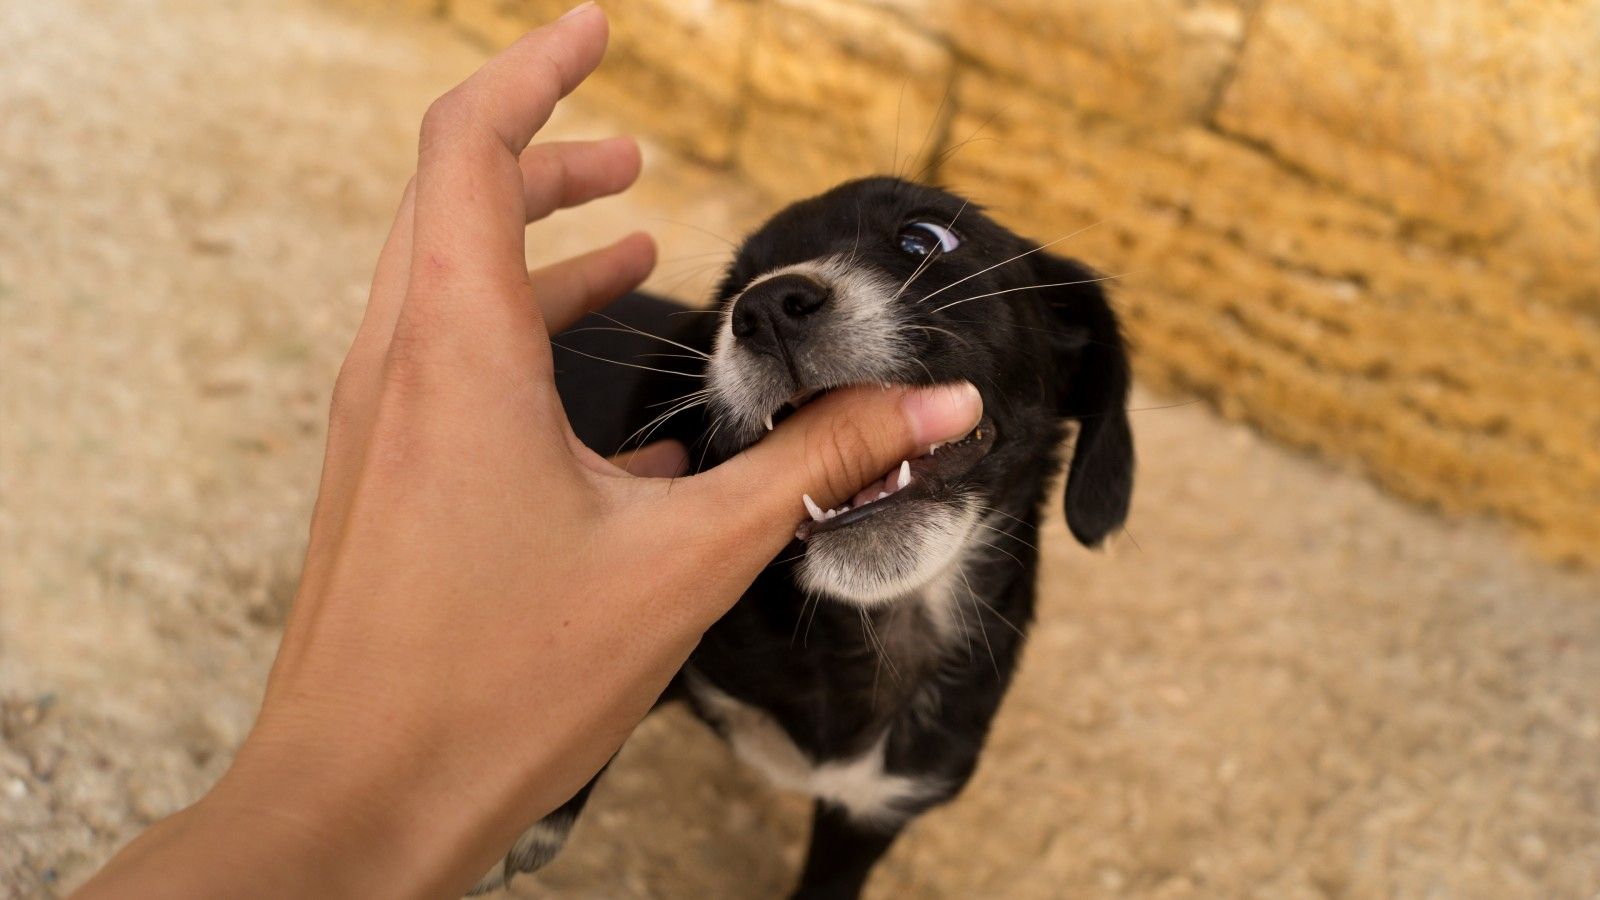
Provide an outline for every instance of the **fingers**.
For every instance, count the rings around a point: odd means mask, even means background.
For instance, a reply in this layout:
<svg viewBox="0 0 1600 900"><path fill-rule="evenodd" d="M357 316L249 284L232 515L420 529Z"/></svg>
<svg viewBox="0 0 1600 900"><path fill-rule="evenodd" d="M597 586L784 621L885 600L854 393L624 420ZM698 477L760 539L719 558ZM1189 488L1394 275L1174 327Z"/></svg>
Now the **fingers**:
<svg viewBox="0 0 1600 900"><path fill-rule="evenodd" d="M930 444L959 438L971 431L982 417L982 400L973 385L964 382L927 388L859 387L836 391L805 406L762 441L717 468L686 480L676 495L692 508L683 510L682 520L722 530L747 563L760 567L792 538L797 524L807 518L801 495L808 495L821 507L831 507L846 501L867 484L882 477L904 459L923 455Z"/></svg>
<svg viewBox="0 0 1600 900"><path fill-rule="evenodd" d="M424 118L419 144L415 233L410 302L450 304L454 308L440 319L467 327L475 326L473 302L483 298L510 299L526 277L522 229L527 219L519 156L558 102L598 65L606 44L608 25L597 7L584 6L556 22L530 32L432 105Z"/></svg>
<svg viewBox="0 0 1600 900"><path fill-rule="evenodd" d="M674 440L662 440L630 452L619 454L609 459L612 464L633 476L653 478L667 478L679 476L688 470L687 452L683 445Z"/></svg>
<svg viewBox="0 0 1600 900"><path fill-rule="evenodd" d="M544 316L546 328L553 334L568 328L587 313L605 306L642 283L654 268L656 256L655 242L646 233L634 233L609 246L529 272L528 278Z"/></svg>
<svg viewBox="0 0 1600 900"><path fill-rule="evenodd" d="M554 142L530 147L519 160L529 221L627 189L638 177L641 157L637 143L627 136L593 141ZM582 315L637 287L655 266L654 243L645 235L631 235L611 247L529 273L536 295L552 332L562 330ZM367 308L348 357L346 371L371 370L381 366L409 284L414 221L415 179L407 184L399 210L378 261ZM371 382L376 376L346 378L347 382ZM347 390L345 394L365 394L365 390Z"/></svg>
<svg viewBox="0 0 1600 900"><path fill-rule="evenodd" d="M530 222L543 218L555 210L574 206L622 191L634 183L641 171L642 159L638 143L629 137L615 137L593 141L554 142L530 147L519 159L524 189L525 219Z"/></svg>

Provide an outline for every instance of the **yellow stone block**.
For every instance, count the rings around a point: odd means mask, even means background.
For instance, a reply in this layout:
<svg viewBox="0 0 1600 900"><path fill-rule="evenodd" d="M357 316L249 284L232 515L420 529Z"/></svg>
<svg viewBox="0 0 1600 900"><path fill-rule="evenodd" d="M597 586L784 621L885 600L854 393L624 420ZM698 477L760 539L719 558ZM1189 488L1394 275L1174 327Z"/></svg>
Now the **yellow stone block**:
<svg viewBox="0 0 1600 900"><path fill-rule="evenodd" d="M1600 407L1576 408L1570 398L1593 394L1600 382L1600 331L1585 317L1529 303L1512 266L1411 235L1404 218L1281 164L1268 153L1197 126L1152 131L1087 115L1004 80L964 79L951 134L976 131L993 139L965 146L941 170L945 181L991 206L996 216L1042 241L1074 233L1056 249L1119 277L1114 283L1145 379L1211 396L1226 413L1251 421L1279 439L1358 463L1396 493L1458 511L1492 510L1528 527L1552 555L1600 561Z"/></svg>
<svg viewBox="0 0 1600 900"><path fill-rule="evenodd" d="M948 34L955 47L984 67L1084 109L1106 112L1124 120L1197 120L1206 113L1245 33L1247 1L1241 0L996 0L949 4Z"/></svg>
<svg viewBox="0 0 1600 900"><path fill-rule="evenodd" d="M1462 0L1452 3L1415 3L1404 0L1273 0L1263 6L1219 111L1218 122L1225 131L1259 141L1288 163L1409 218L1470 241L1504 245L1520 254L1526 275L1542 278L1568 299L1584 294L1600 309L1593 273L1600 259L1600 0Z"/></svg>
<svg viewBox="0 0 1600 900"><path fill-rule="evenodd" d="M625 128L646 133L702 160L725 163L730 155L744 73L744 62L756 5L748 0L702 0L693 3L670 0L608 0L604 6L612 27L607 57L594 77L580 89L587 98L612 111ZM496 47L510 42L533 26L555 19L574 4L565 0L449 0L448 16Z"/></svg>
<svg viewBox="0 0 1600 900"><path fill-rule="evenodd" d="M916 173L924 168L939 144L953 70L953 58L945 46L917 30L892 10L841 0L773 0L762 7L751 52L748 92L735 160L757 184L778 198L793 198L817 192L849 178L888 172Z"/></svg>

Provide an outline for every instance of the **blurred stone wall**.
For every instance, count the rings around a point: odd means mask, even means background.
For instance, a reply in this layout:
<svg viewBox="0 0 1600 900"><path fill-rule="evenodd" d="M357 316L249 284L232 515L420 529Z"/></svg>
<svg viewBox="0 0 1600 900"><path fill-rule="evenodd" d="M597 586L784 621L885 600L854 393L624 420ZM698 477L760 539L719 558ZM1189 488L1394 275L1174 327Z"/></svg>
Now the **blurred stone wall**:
<svg viewBox="0 0 1600 900"><path fill-rule="evenodd" d="M1118 294L1146 381L1197 392L1282 440L1361 467L1395 492L1454 511L1492 511L1526 528L1553 557L1600 562L1600 0L642 0L604 0L613 23L613 50L588 94L652 137L743 175L782 202L856 175L893 170L943 182L983 203L1001 220L1043 242L1084 228L1060 248L1119 278ZM569 0L407 0L497 46L564 11Z"/></svg>

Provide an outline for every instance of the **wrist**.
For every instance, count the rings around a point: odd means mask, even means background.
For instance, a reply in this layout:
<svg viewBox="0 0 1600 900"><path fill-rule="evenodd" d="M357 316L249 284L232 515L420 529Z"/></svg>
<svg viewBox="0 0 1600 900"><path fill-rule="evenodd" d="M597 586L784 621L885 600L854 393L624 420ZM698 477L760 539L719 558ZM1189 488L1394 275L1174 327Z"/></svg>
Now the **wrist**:
<svg viewBox="0 0 1600 900"><path fill-rule="evenodd" d="M245 744L226 776L192 810L191 827L206 829L220 865L274 879L274 887L262 894L311 897L384 896L459 896L481 873L462 868L486 837L482 816L486 809L463 797L452 799L439 783L439 771L405 771L406 760L388 756L363 758L308 752L306 743L275 742L256 736Z"/></svg>

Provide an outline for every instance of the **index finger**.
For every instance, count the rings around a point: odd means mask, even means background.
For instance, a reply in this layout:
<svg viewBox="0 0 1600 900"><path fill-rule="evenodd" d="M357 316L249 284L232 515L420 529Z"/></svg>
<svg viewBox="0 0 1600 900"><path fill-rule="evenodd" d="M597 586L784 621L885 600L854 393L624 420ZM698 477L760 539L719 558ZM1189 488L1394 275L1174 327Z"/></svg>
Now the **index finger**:
<svg viewBox="0 0 1600 900"><path fill-rule="evenodd" d="M488 62L464 82L434 102L424 117L419 144L411 288L424 301L468 302L465 298L504 297L508 288L526 283L524 254L525 196L517 157L548 118L559 100L573 90L601 62L609 27L599 8L590 3L576 8L557 21L530 32ZM458 320L463 310L453 310L446 320Z"/></svg>

